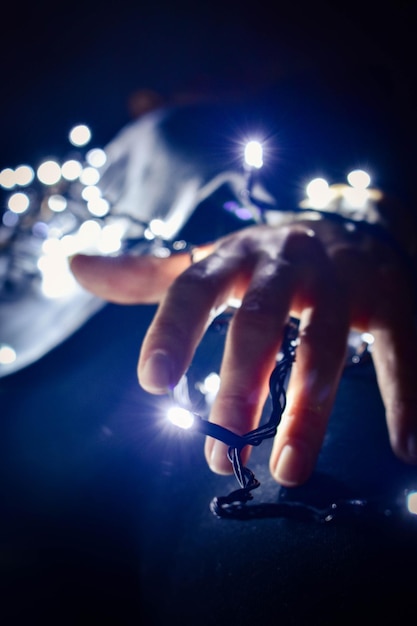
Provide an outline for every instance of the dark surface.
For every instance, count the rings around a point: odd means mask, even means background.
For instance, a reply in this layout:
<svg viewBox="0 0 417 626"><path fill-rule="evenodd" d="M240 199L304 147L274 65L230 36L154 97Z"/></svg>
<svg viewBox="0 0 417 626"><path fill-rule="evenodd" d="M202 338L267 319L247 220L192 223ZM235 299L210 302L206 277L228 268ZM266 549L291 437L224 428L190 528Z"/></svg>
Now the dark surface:
<svg viewBox="0 0 417 626"><path fill-rule="evenodd" d="M206 468L199 434L192 442L167 430L163 420L166 398L152 398L137 386L135 371L138 347L154 308L108 306L61 346L34 365L1 381L1 446L2 505L1 614L4 624L16 624L29 619L37 623L75 624L87 618L93 623L161 625L171 621L186 624L272 623L309 624L352 623L368 610L382 623L403 623L413 602L416 578L417 524L391 523L382 517L330 525L287 519L264 519L248 521L217 520L208 509L212 496L225 494L236 487L235 479L215 476ZM285 493L267 476L268 442L256 449L249 464L263 484L255 495L255 502L299 499L310 504L323 505L342 498L358 497L379 498L390 505L407 488L417 488L417 472L394 459L388 445L383 413L370 364L345 373L316 473L305 487ZM208 341L197 358L210 357Z"/></svg>

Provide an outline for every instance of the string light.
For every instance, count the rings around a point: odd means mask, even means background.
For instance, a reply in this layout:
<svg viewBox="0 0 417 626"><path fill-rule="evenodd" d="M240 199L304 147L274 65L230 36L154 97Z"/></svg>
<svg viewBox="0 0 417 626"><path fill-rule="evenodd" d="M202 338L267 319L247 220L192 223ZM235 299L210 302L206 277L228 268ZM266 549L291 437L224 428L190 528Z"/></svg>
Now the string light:
<svg viewBox="0 0 417 626"><path fill-rule="evenodd" d="M0 187L5 190L34 185L27 194L19 191L8 197L8 209L2 214L2 223L10 232L10 241L18 230L44 238L37 265L41 278L41 291L47 298L58 298L72 293L79 287L68 267L68 256L81 251L97 251L105 253L115 253L122 249L128 225L120 219L111 224L105 217L111 212L111 206L107 199L102 197L99 168L107 162L105 150L95 148L88 151L83 160L67 159L61 165L53 159L42 162L36 172L29 165L20 165L14 169L5 167L0 173ZM260 485L252 471L241 463L240 453L245 446L254 446L274 435L286 402L284 383L288 375L295 355L296 339L293 323L289 323L277 364L270 377L270 392L273 406L269 422L242 436L205 419L193 410L188 398L185 406L181 406L178 396L179 384L173 391L174 406L169 409L167 417L175 427L194 430L222 441L229 446L229 459L240 488L227 496L214 498L211 503L211 511L219 517L234 517L242 519L260 516L294 516L326 522L358 516L358 512L367 514L374 511L373 504L361 499L334 503L323 509L296 502L246 507L246 503L252 499L251 492ZM378 197L376 190L369 189L371 178L364 170L354 170L347 175L348 185L330 185L325 179L316 178L306 186L307 205L325 209L333 201L342 202L349 208L361 207ZM171 243L163 240L168 231L164 220L154 219L148 224L140 224L143 228L142 238L157 244L152 253L159 256L167 256L187 249L187 244L180 242ZM254 172L263 166L263 145L254 139L246 145L244 152L244 170L247 175L247 198L255 205L251 195ZM209 408L218 393L221 377L212 371L197 387ZM71 144L78 147L87 145L91 139L91 131L87 125L78 125L71 130L69 137ZM0 366L16 362L18 355L13 346L3 342L0 346ZM27 209L43 211L46 206L52 215L61 214L56 220L25 221ZM417 520L417 491L410 491L406 499L406 508L411 517ZM359 340L368 346L372 346L373 336L364 333ZM403 516L404 500L396 507L391 507L388 514L399 512ZM68 185L77 180L83 188L73 187ZM388 507L381 509L386 516Z"/></svg>

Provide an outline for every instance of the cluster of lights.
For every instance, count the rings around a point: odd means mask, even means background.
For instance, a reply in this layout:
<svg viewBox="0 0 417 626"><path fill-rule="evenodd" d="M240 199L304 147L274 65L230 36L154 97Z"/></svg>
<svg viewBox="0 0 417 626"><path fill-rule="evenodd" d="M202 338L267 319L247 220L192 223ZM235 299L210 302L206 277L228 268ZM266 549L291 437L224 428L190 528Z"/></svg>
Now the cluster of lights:
<svg viewBox="0 0 417 626"><path fill-rule="evenodd" d="M16 228L38 238L41 242L37 266L42 280L41 289L45 297L54 298L68 295L77 287L68 266L68 257L79 252L115 253L120 250L127 225L122 219L102 219L110 213L110 203L103 197L100 187L100 169L105 165L107 157L103 149L96 147L88 148L92 135L90 128L83 123L71 128L68 137L70 144L78 151L76 155L59 162L50 158L41 162L36 169L24 164L13 169L8 167L0 171L0 188L8 195L1 216L2 225L10 237ZM12 357L4 350L0 354L1 362ZM82 218L73 216L74 207L79 214L81 206ZM64 213L64 219L54 219L60 215Z"/></svg>
<svg viewBox="0 0 417 626"><path fill-rule="evenodd" d="M350 211L360 210L365 208L369 202L379 200L382 194L377 190L370 188L371 178L367 172L361 169L356 169L348 173L347 178L347 184L330 184L325 178L319 177L315 178L308 183L305 190L307 198L300 205L305 208L322 209L333 209L335 204L339 205L343 209Z"/></svg>
<svg viewBox="0 0 417 626"><path fill-rule="evenodd" d="M52 159L46 160L39 164L36 171L29 165L21 165L15 168L5 168L0 173L0 187L4 190L11 192L7 200L7 209L3 216L3 224L9 227L17 221L9 214L18 215L38 208L39 201L30 186L35 183L42 185L48 208L53 212L63 212L67 207L67 199L64 194L60 193L66 184L78 181L83 187L81 194L82 198L87 202L87 207L92 215L103 217L109 210L111 206L102 198L98 185L100 178L99 168L106 163L106 153L100 148L93 148L88 150L82 159L76 158L68 158L61 163ZM70 130L69 137L70 142L75 148L85 147L91 139L91 130L85 125L77 125Z"/></svg>

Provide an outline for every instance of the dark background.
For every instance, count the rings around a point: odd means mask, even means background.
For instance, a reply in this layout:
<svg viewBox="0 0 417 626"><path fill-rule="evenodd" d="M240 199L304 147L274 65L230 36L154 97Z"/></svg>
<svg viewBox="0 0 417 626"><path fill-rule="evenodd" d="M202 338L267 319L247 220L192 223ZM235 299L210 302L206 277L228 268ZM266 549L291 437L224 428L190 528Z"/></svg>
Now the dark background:
<svg viewBox="0 0 417 626"><path fill-rule="evenodd" d="M135 373L138 348L155 308L107 306L64 343L36 363L0 381L1 575L0 616L4 624L36 623L49 624L107 623L116 625L205 624L353 624L370 613L380 624L405 623L415 597L417 544L414 526L385 524L384 516L369 524L323 525L294 520L219 521L207 510L210 498L234 488L234 481L213 476L205 465L200 437L191 444L161 431L161 402L140 390ZM137 89L153 89L168 101L187 93L263 93L276 85L289 85L308 108L308 93L337 101L342 116L370 120L387 132L376 144L381 153L377 165L391 183L398 177L413 195L415 128L415 2L403 2L369 5L350 3L338 8L316 3L292 5L226 2L199 6L187 2L51 4L12 4L2 21L0 42L2 74L0 168L67 152L66 133L75 122L90 123L97 143L104 144L132 117L131 97ZM306 487L283 496L317 504L350 497L371 497L392 504L405 488L417 488L416 470L400 463L390 452L381 402L370 363L344 375L317 471ZM261 500L278 501L281 491L267 475L268 444L255 451L252 466L264 485ZM343 154L344 145L335 136L334 143ZM202 349L203 362L211 356L207 347Z"/></svg>
<svg viewBox="0 0 417 626"><path fill-rule="evenodd" d="M227 92L255 93L274 84L291 84L308 106L308 97L319 92L338 98L340 109L351 109L352 118L368 108L398 148L406 148L411 159L416 135L415 47L416 3L407 1L379 3L236 2L232 0L201 3L177 1L99 3L95 1L68 3L10 3L2 20L0 46L2 93L0 108L0 167L15 166L24 161L35 163L46 155L63 153L67 147L66 139L69 128L79 121L91 124L97 144L105 144L132 116L131 98L136 91L144 88L155 90L166 100L182 93Z"/></svg>

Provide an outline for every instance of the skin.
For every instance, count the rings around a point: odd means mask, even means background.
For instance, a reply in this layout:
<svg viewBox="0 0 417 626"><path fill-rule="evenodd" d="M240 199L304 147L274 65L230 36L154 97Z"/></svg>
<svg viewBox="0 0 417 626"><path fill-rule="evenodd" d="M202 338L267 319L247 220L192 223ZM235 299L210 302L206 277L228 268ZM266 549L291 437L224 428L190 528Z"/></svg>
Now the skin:
<svg viewBox="0 0 417 626"><path fill-rule="evenodd" d="M417 464L417 389L414 374L417 369L417 337L412 280L402 261L388 245L358 232L348 232L343 226L322 220L299 222L284 226L253 226L234 233L198 250L199 261L191 265L188 254L177 254L165 259L150 257L104 257L77 255L71 261L72 272L83 287L102 298L117 303L161 303L142 343L138 366L139 383L152 394L163 394L176 384L190 364L207 325L212 309L232 296L242 299L242 304L230 324L221 369L221 386L209 419L242 435L257 426L268 391L268 382L282 338L283 328L290 313L300 319L300 340L287 394L287 406L275 439L270 461L270 472L280 484L290 487L302 484L312 474L323 440L345 361L348 332L350 328L374 334L373 357L379 387L386 411L386 419L392 450L404 462ZM208 464L216 473L230 473L231 467L226 455L227 447L219 441L207 438L205 452ZM247 448L242 458L246 462L251 450Z"/></svg>

